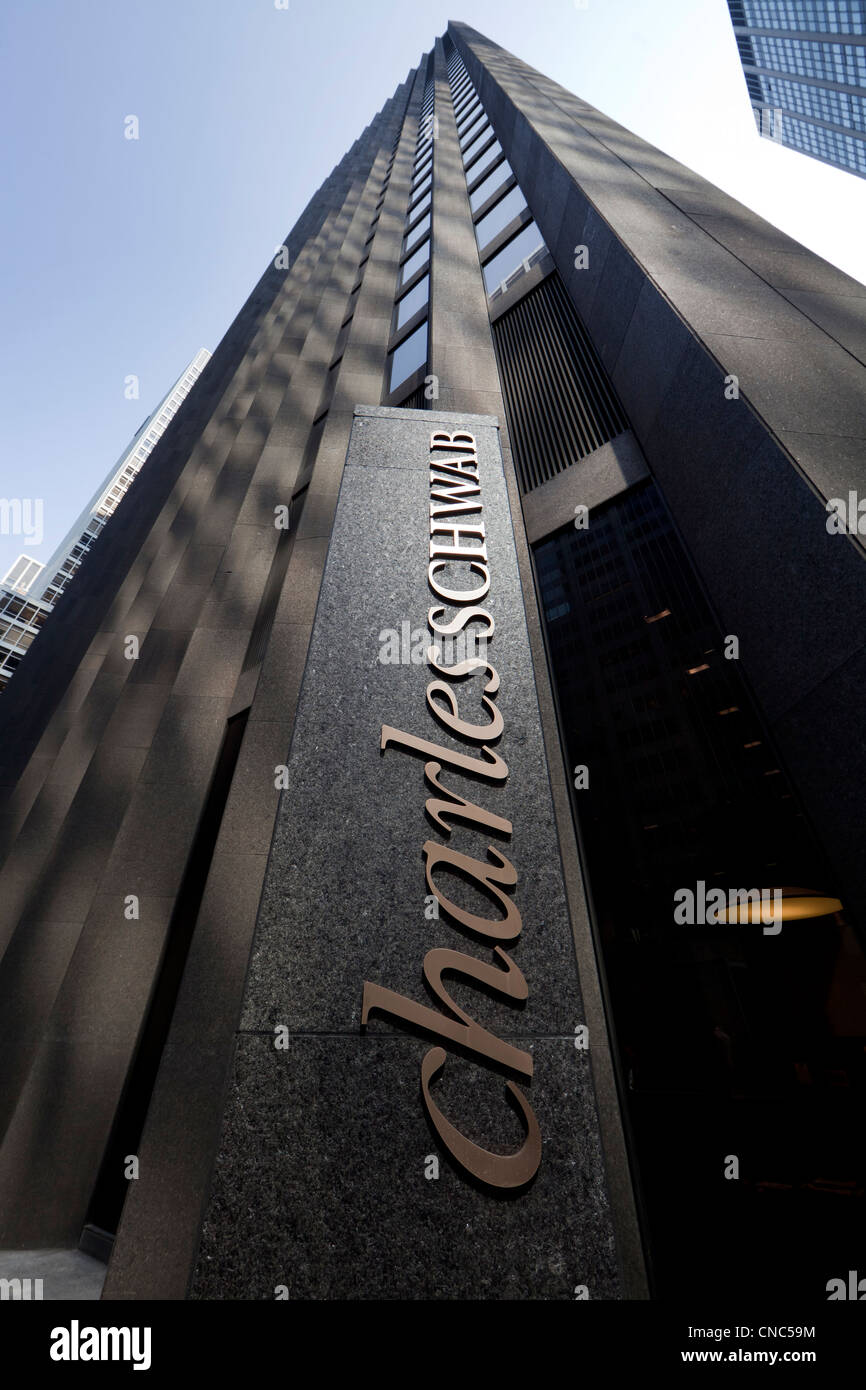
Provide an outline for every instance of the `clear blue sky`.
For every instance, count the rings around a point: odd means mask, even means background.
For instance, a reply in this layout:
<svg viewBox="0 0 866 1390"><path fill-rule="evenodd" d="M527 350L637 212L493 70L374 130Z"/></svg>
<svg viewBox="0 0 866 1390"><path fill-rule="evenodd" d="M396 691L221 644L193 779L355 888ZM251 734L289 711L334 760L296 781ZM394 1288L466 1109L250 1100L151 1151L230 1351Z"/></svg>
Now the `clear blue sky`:
<svg viewBox="0 0 866 1390"><path fill-rule="evenodd" d="M395 0L291 0L288 12L264 0L4 0L0 9L3 224L0 274L3 332L0 366L0 496L44 498L46 539L38 550L0 534L0 576L24 548L45 560L147 414L200 346L214 348L274 251L322 180L451 17L463 19L638 133L708 177L824 256L866 282L866 182L757 139L724 0L570 0L462 0L459 7ZM134 372L141 380L140 400L124 399L124 378ZM140 119L140 140L124 140L123 121L131 113Z"/></svg>

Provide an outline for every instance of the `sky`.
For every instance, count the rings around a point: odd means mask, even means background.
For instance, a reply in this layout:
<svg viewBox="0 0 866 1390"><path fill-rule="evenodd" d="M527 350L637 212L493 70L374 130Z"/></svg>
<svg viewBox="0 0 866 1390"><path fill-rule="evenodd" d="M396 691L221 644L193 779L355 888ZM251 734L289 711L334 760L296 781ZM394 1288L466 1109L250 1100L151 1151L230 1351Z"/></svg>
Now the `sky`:
<svg viewBox="0 0 866 1390"><path fill-rule="evenodd" d="M0 578L23 550L45 561L145 419L201 345L213 350L286 234L326 175L451 19L463 20L706 178L857 279L866 283L866 181L757 137L725 0L462 0L459 9L426 0L258 0L4 0L0 9L0 183L4 203L0 265L0 497L42 500L45 537L38 548L22 536L0 533ZM139 140L123 136L129 115L138 117ZM125 381L138 376L140 398L126 399Z"/></svg>

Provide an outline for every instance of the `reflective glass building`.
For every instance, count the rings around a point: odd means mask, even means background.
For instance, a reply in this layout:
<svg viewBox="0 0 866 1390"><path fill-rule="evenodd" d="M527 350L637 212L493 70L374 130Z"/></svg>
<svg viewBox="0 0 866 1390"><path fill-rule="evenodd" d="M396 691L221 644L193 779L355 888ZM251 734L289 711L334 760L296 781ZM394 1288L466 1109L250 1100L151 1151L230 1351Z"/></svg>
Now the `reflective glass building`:
<svg viewBox="0 0 866 1390"><path fill-rule="evenodd" d="M866 177L866 7L861 0L727 0L759 134L828 163Z"/></svg>

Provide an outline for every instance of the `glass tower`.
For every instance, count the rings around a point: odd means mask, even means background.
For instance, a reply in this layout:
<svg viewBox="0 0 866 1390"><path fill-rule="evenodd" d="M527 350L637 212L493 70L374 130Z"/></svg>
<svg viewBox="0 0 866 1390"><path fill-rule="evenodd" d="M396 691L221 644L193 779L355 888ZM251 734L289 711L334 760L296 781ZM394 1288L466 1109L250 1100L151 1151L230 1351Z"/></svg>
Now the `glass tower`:
<svg viewBox="0 0 866 1390"><path fill-rule="evenodd" d="M757 127L761 135L866 178L866 4L861 0L727 0Z"/></svg>

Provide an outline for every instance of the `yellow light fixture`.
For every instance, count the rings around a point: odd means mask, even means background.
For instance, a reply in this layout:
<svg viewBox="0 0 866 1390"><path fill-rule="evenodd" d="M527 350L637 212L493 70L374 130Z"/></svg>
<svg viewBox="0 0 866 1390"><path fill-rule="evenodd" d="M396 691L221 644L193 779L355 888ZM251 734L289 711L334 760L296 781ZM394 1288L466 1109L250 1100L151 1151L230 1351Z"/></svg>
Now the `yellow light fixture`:
<svg viewBox="0 0 866 1390"><path fill-rule="evenodd" d="M815 890L795 887L787 887L779 889L762 889L763 901L738 904L716 910L716 921L737 924L743 924L762 921L762 908L769 906L774 910L774 921L791 921L815 918L833 914L844 909L842 903L838 898L823 895ZM782 893L782 902L775 911L774 893Z"/></svg>

